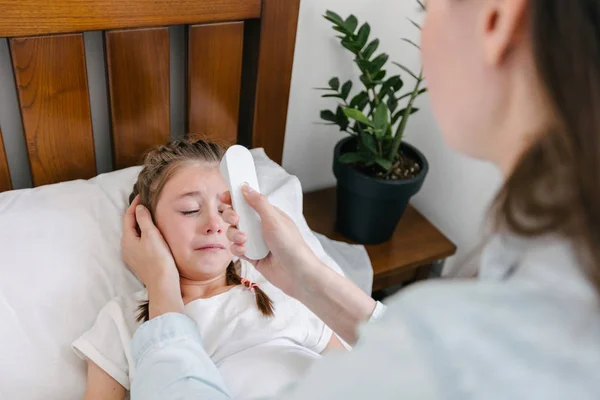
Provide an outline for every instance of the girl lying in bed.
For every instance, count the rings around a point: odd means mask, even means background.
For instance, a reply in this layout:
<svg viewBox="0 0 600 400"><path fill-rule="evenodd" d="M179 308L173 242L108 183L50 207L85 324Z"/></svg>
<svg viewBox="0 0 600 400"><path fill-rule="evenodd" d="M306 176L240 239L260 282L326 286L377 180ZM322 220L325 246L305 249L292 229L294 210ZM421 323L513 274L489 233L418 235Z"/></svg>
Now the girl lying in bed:
<svg viewBox="0 0 600 400"><path fill-rule="evenodd" d="M139 201L150 210L154 221L168 245L178 268L185 311L199 326L206 350L219 369L232 396L241 399L260 397L276 393L284 386L297 380L324 350L334 347L343 348L342 344L326 325L301 304L267 283L256 284L243 278L242 264L233 261L226 235L227 225L222 221L219 210L219 195L226 191L227 187L219 172L219 163L224 152L217 145L202 141L172 141L152 151L147 155L130 199L140 196ZM143 290L128 296L115 298L101 310L93 327L73 343L74 350L88 362L88 380L85 399L124 399L135 374L130 351L130 341L138 326L149 318L147 291Z"/></svg>

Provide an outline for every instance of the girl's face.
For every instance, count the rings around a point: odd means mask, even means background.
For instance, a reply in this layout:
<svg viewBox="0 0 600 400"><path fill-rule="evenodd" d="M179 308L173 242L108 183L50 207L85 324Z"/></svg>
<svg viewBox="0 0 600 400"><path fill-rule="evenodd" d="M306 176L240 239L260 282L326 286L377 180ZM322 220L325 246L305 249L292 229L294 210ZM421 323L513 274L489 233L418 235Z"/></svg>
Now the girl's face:
<svg viewBox="0 0 600 400"><path fill-rule="evenodd" d="M226 236L228 226L222 219L218 208L220 204L219 195L228 190L227 186L218 169L218 165L202 163L189 163L179 167L165 185L159 197L154 214L156 224L170 248L178 268L181 277L195 281L205 281L221 277L232 259L232 255L229 250L230 244Z"/></svg>

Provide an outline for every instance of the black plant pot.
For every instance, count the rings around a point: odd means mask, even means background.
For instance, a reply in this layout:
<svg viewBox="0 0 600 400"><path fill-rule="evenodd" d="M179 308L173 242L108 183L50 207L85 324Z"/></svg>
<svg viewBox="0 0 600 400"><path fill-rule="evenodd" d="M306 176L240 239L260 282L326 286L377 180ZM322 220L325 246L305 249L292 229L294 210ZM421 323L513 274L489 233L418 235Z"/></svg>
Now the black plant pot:
<svg viewBox="0 0 600 400"><path fill-rule="evenodd" d="M428 172L429 167L425 156L414 147L403 142L401 146L402 152L419 163L421 171L415 178L408 180L387 181L369 176L348 165L339 163L337 159L341 154L356 150L356 137L349 137L339 141L335 148L333 170L337 180L337 205L336 228L341 234L354 241L363 244L380 244L390 239L410 200L421 188Z"/></svg>

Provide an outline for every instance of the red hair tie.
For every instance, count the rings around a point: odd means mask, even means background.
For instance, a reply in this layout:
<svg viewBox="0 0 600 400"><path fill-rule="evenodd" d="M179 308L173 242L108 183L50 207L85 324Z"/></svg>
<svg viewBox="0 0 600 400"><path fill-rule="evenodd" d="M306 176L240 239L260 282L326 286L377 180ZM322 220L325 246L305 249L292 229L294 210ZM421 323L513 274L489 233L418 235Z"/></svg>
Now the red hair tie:
<svg viewBox="0 0 600 400"><path fill-rule="evenodd" d="M247 279L245 278L244 277L241 281L242 285L248 288L251 292L255 293L255 288L257 288L260 286L257 284L253 283Z"/></svg>

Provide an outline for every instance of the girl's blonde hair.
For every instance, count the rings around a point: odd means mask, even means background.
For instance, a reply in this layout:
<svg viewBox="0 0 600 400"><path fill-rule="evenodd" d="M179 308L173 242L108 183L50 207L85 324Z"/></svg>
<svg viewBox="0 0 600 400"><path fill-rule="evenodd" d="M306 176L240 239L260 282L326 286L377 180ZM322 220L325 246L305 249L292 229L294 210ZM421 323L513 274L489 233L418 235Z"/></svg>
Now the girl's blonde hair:
<svg viewBox="0 0 600 400"><path fill-rule="evenodd" d="M147 207L153 217L159 197L165 185L181 166L192 163L199 163L213 164L217 168L224 154L223 148L216 144L202 140L178 139L153 149L146 154L143 163L143 168L139 175L129 199L130 204L139 193L141 204ZM240 277L240 262L231 262L226 271L226 285L244 285L255 292L257 306L264 316L274 316L272 301L265 292ZM138 310L137 322L149 321L149 303L146 301L141 304Z"/></svg>

